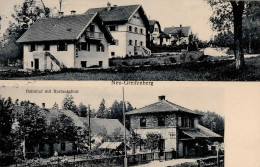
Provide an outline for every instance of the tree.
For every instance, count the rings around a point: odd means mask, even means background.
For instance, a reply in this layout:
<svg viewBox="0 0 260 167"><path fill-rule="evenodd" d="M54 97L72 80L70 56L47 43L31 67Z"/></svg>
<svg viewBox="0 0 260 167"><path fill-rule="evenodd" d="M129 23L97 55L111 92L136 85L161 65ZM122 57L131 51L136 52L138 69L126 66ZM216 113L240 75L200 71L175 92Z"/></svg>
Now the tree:
<svg viewBox="0 0 260 167"><path fill-rule="evenodd" d="M25 145L26 151L34 151L34 147L35 147L42 142L41 141L45 140L46 138L47 121L44 113L43 112L36 104L25 101L26 102L21 102L22 106L20 107L21 111L17 112L16 117L16 118L18 122L18 126L16 130L16 134L18 138L20 138L23 142L25 139Z"/></svg>
<svg viewBox="0 0 260 167"><path fill-rule="evenodd" d="M16 40L22 36L23 34L30 26L32 24L39 18L44 16L49 18L50 14L50 9L43 4L43 8L42 6L36 6L35 4L36 0L24 0L23 4L20 6L15 5L14 7L15 13L11 15L14 18L15 22L11 22L10 21L9 26L4 34L4 37L7 41L5 45L5 47L1 48L1 53L0 51L1 57L1 63L7 64L8 60L8 59L12 61L16 60L17 59L22 59L22 54L23 50L22 49L22 45L18 43L16 43Z"/></svg>
<svg viewBox="0 0 260 167"><path fill-rule="evenodd" d="M78 111L78 115L82 117L85 117L87 113L87 106L85 106L82 102L79 104Z"/></svg>
<svg viewBox="0 0 260 167"><path fill-rule="evenodd" d="M212 18L211 16L210 20L213 24L213 29L217 30L218 31L225 31L230 30L232 26L233 27L234 35L234 49L235 57L236 69L240 69L244 67L245 66L245 62L243 48L243 40L242 22L243 14L245 7L245 1L235 0L211 0L207 2L211 5L211 6L214 12Z"/></svg>
<svg viewBox="0 0 260 167"><path fill-rule="evenodd" d="M224 119L223 117L219 115L214 112L207 111L207 112L198 111L199 113L203 115L199 120L199 124L206 127L206 128L210 129L216 133L220 135L224 136Z"/></svg>
<svg viewBox="0 0 260 167"><path fill-rule="evenodd" d="M103 98L99 106L99 108L97 112L97 118L108 118L109 116L108 110L105 105L105 101Z"/></svg>
<svg viewBox="0 0 260 167"><path fill-rule="evenodd" d="M75 98L70 94L66 94L65 98L63 99L62 104L63 107L62 108L66 110L70 110L75 112L76 108L75 110L75 103L73 99Z"/></svg>
<svg viewBox="0 0 260 167"><path fill-rule="evenodd" d="M118 142L122 141L124 134L121 128L122 127L117 127L117 129L116 127L112 133L112 135L113 141Z"/></svg>
<svg viewBox="0 0 260 167"><path fill-rule="evenodd" d="M55 102L52 108L55 109L59 109L58 104Z"/></svg>
<svg viewBox="0 0 260 167"><path fill-rule="evenodd" d="M56 117L51 118L50 125L48 126L47 133L47 142L49 143L50 147L50 155L53 155L53 145L54 143L65 142L75 142L77 138L77 128L74 123L72 119L64 114L60 114Z"/></svg>
<svg viewBox="0 0 260 167"><path fill-rule="evenodd" d="M161 134L155 133L150 133L146 134L146 139L144 141L145 144L148 149L153 150L158 149L159 147L159 143L162 137L161 138Z"/></svg>
<svg viewBox="0 0 260 167"><path fill-rule="evenodd" d="M12 136L12 128L14 117L13 109L14 105L12 102L12 99L9 97L8 99L2 98L0 96L0 144L0 152L5 153L10 152L8 151L13 150Z"/></svg>

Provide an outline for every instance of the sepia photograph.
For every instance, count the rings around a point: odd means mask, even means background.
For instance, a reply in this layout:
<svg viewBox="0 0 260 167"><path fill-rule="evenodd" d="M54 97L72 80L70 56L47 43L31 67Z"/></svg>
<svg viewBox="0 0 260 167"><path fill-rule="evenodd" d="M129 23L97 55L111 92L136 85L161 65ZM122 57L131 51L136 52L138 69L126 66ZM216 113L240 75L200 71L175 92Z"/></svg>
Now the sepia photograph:
<svg viewBox="0 0 260 167"><path fill-rule="evenodd" d="M0 101L1 109L1 165L6 166L33 166L37 167L54 166L132 166L146 167L151 166L189 166L193 167L210 165L219 167L224 166L224 159L225 147L224 142L225 128L224 124L225 116L225 89L221 88L182 86L167 86L163 87L139 86L113 86L106 84L97 87L93 84L65 84L61 86L57 84L43 83L25 84L15 85L5 85L0 88L1 97Z"/></svg>
<svg viewBox="0 0 260 167"><path fill-rule="evenodd" d="M181 0L166 0L162 1L156 0L98 0L12 0L8 1L0 0L0 59L0 79L5 80L135 80L158 81L259 81L260 77L259 65L260 45L260 20L259 13L260 1L218 0Z"/></svg>

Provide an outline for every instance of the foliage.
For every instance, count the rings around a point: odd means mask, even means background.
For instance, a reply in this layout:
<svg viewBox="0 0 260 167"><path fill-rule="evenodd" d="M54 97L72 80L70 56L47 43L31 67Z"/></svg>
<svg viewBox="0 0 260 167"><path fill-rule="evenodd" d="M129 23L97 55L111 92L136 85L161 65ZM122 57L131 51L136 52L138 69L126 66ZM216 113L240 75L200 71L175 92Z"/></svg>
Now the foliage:
<svg viewBox="0 0 260 167"><path fill-rule="evenodd" d="M117 127L117 129L116 127L112 133L112 140L116 142L118 142L122 141L124 134L125 133L121 133L124 131L120 128L122 127Z"/></svg>
<svg viewBox="0 0 260 167"><path fill-rule="evenodd" d="M64 114L60 114L56 117L51 118L50 124L48 128L48 140L53 142L54 143L58 141L69 141L73 142L76 140L77 134L77 128L74 123L71 117L69 117Z"/></svg>
<svg viewBox="0 0 260 167"><path fill-rule="evenodd" d="M101 104L100 102L99 108L97 112L97 118L108 118L109 117L108 113L109 115L108 110L106 107L104 98L103 100L102 98Z"/></svg>
<svg viewBox="0 0 260 167"><path fill-rule="evenodd" d="M79 104L78 111L78 115L82 117L85 117L87 113L87 106L85 106L82 102Z"/></svg>
<svg viewBox="0 0 260 167"><path fill-rule="evenodd" d="M28 101L22 101L21 104L21 111L20 111L16 114L16 118L18 122L18 126L16 130L17 137L24 141L25 138L25 145L27 150L32 151L34 147L38 145L42 140L46 139L46 135L47 123L46 118L42 110L35 104Z"/></svg>
<svg viewBox="0 0 260 167"><path fill-rule="evenodd" d="M232 32L230 31L225 31L227 32L222 32L216 35L215 34L214 40L211 41L211 43L215 46L222 47L226 47L233 48L234 38L234 36Z"/></svg>
<svg viewBox="0 0 260 167"><path fill-rule="evenodd" d="M149 133L147 134L146 135L146 139L144 141L145 145L148 149L153 150L158 149L159 145L159 142L161 138L161 134L155 133Z"/></svg>
<svg viewBox="0 0 260 167"><path fill-rule="evenodd" d="M13 105L12 100L10 97L7 99L0 97L0 144L0 152L5 153L6 153L13 149L12 139L12 127L14 120L14 116L13 109L14 103Z"/></svg>
<svg viewBox="0 0 260 167"><path fill-rule="evenodd" d="M59 109L58 104L55 102L52 108L53 109Z"/></svg>
<svg viewBox="0 0 260 167"><path fill-rule="evenodd" d="M242 23L242 19L245 7L245 1L227 0L212 0L208 1L208 2L211 6L214 12L210 20L212 23L212 28L220 32L221 31L225 32L230 31L233 26L234 34L234 47L233 47L235 55L236 69L239 69L244 68L245 64L244 54L243 47L243 42L242 38L243 36Z"/></svg>
<svg viewBox="0 0 260 167"><path fill-rule="evenodd" d="M131 135L129 141L132 145L133 143L137 144L141 142L141 138L140 134L136 133L135 133L133 129L130 130Z"/></svg>
<svg viewBox="0 0 260 167"><path fill-rule="evenodd" d="M199 113L203 115L199 120L199 124L206 127L206 128L210 129L220 135L224 136L224 119L223 117L219 115L214 112L210 112L210 111L205 112L199 111Z"/></svg>
<svg viewBox="0 0 260 167"><path fill-rule="evenodd" d="M7 64L8 60L14 61L17 59L22 59L22 44L16 43L16 40L22 36L24 32L28 29L30 25L34 23L36 20L44 15L45 17L49 17L50 13L50 8L46 7L35 6L35 0L24 0L23 4L20 6L15 5L14 8L15 13L12 16L16 22L10 22L8 27L4 35L4 37L7 41L5 45L5 47L1 48L0 54L1 56L1 60L0 60L2 64Z"/></svg>
<svg viewBox="0 0 260 167"><path fill-rule="evenodd" d="M76 111L76 107L74 106L76 106L74 101L74 97L70 94L66 94L66 95L62 102L62 108L66 110L70 110L74 112L76 112L75 109Z"/></svg>

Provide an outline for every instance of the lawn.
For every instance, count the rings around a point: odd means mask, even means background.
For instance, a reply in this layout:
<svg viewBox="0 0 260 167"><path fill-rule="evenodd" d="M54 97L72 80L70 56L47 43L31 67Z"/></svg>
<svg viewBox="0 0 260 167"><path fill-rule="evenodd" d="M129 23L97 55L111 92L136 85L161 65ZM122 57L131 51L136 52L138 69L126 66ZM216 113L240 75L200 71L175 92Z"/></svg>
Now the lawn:
<svg viewBox="0 0 260 167"><path fill-rule="evenodd" d="M260 81L260 56L252 58L247 58L246 61L247 67L244 69L239 71L235 70L235 65L234 60L225 60L213 62L196 62L171 65L160 66L138 67L123 67L115 69L97 70L82 71L78 70L65 70L67 71L49 73L25 74L20 75L19 73L15 72L1 72L0 79L7 80L73 80L141 80L164 81Z"/></svg>

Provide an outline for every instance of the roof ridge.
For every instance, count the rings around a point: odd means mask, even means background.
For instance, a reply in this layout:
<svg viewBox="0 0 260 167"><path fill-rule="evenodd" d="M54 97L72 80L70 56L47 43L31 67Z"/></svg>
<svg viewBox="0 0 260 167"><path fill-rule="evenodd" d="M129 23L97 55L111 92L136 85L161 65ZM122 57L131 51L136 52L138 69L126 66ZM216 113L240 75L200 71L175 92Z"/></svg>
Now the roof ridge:
<svg viewBox="0 0 260 167"><path fill-rule="evenodd" d="M59 19L67 17L73 17L87 15L93 15L98 12L94 12L96 13L85 13L79 14L69 15L65 15L61 17L57 16L51 17L45 17L37 19L37 20L41 20L54 19Z"/></svg>

